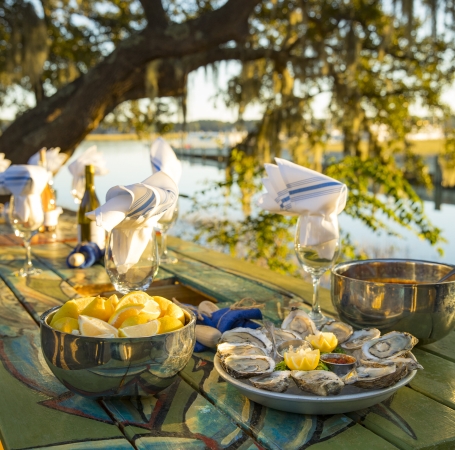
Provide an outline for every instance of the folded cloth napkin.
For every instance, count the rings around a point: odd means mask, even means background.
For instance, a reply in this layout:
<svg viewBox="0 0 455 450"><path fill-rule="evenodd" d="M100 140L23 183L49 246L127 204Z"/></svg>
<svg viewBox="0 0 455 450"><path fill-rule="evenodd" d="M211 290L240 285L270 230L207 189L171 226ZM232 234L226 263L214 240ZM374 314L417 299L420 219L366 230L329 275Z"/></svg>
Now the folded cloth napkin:
<svg viewBox="0 0 455 450"><path fill-rule="evenodd" d="M157 222L168 209L174 206L178 196L178 187L170 177L163 172L158 172L142 182L127 186L115 186L106 193L106 203L95 210L86 214L91 220L96 220L96 224L112 234L113 243L112 250L114 261L120 274L126 273L132 266L138 262L148 243L153 229Z"/></svg>
<svg viewBox="0 0 455 450"><path fill-rule="evenodd" d="M165 139L158 137L153 143L150 150L150 157L152 169L152 173L156 173L162 171L171 177L177 185L181 179L182 171L182 165L172 148ZM171 221L176 207L177 207L177 201L175 205L163 214L163 220L169 222Z"/></svg>
<svg viewBox="0 0 455 450"><path fill-rule="evenodd" d="M182 173L182 165L172 148L167 142L166 140L160 137L155 140L152 145L150 151L150 157L152 168L152 173L156 173L162 171L171 177L178 186Z"/></svg>
<svg viewBox="0 0 455 450"><path fill-rule="evenodd" d="M49 177L48 171L44 167L29 165L12 165L3 173L4 187L15 197L14 208L14 212L22 221L31 223L30 225L43 223L44 218L42 206L41 194L48 181Z"/></svg>
<svg viewBox="0 0 455 450"><path fill-rule="evenodd" d="M346 206L347 192L347 186L336 180L307 168L279 158L275 158L277 165L264 164L268 177L262 180L267 193L261 196L258 202L259 206L271 212L287 215L300 216L301 223L300 232L300 245L305 246L312 246L332 241L339 237L338 216ZM331 248L329 244L324 250L329 254L320 256L330 257Z"/></svg>
<svg viewBox="0 0 455 450"><path fill-rule="evenodd" d="M46 167L48 171L55 175L68 158L68 155L64 153L60 153L60 147L51 148L46 150L46 163L47 167ZM40 152L37 152L29 158L28 163L30 165L40 165Z"/></svg>
<svg viewBox="0 0 455 450"><path fill-rule="evenodd" d="M10 165L11 163L11 161L7 159L5 159L5 155L4 153L0 153L0 173L4 172Z"/></svg>
<svg viewBox="0 0 455 450"><path fill-rule="evenodd" d="M72 189L72 194L81 200L85 190L85 165L93 165L95 169L95 175L104 175L109 172L106 166L106 162L103 154L97 151L97 146L91 146L86 151L70 164L68 165L68 169L73 176Z"/></svg>

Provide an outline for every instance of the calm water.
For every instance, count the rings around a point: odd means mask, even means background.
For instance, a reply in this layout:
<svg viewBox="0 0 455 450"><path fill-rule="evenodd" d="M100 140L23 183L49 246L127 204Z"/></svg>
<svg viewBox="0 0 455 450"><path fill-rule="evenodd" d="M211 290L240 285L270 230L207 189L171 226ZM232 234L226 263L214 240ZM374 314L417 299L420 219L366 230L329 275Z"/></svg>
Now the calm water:
<svg viewBox="0 0 455 450"><path fill-rule="evenodd" d="M440 211L435 210L433 202L425 201L425 211L433 223L443 230L443 235L448 242L442 245L445 254L441 257L435 249L406 230L395 226L395 230L406 236L406 239L375 234L360 221L343 214L340 217L340 225L343 230L349 232L352 241L360 248L365 248L371 257L388 257L422 259L445 262L455 264L455 205L443 204ZM96 188L100 201L104 200L107 190L111 187L118 184L126 185L141 181L151 175L151 170L149 158L149 144L137 141L107 141L95 142L85 141L80 146L68 163L90 146L96 144L99 150L105 154L108 167L110 171L106 176L96 178ZM212 162L194 159L190 161L183 160L183 175L179 187L181 193L190 196L207 186L207 183L225 180L225 172L223 168ZM72 177L65 165L55 177L55 187L58 193L58 204L69 209L77 209L70 193ZM177 226L170 233L187 239L192 239L192 230L188 215L191 205L189 200L181 198L179 202L182 213ZM241 211L230 208L228 210L230 218L241 217ZM221 206L217 209L212 210L207 214L216 214L226 210Z"/></svg>

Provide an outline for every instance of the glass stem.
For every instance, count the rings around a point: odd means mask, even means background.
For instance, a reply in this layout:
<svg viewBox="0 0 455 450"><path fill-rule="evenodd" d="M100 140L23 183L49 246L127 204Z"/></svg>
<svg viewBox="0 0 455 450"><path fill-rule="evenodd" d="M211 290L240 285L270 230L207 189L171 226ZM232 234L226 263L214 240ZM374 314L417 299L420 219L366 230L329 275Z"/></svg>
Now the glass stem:
<svg viewBox="0 0 455 450"><path fill-rule="evenodd" d="M161 257L166 259L168 251L167 250L167 233L162 231L161 234Z"/></svg>
<svg viewBox="0 0 455 450"><path fill-rule="evenodd" d="M31 240L32 236L31 235L27 237L25 236L23 237L24 245L24 246L26 250L26 258L23 269L25 273L26 273L30 272L33 267L31 256Z"/></svg>
<svg viewBox="0 0 455 450"><path fill-rule="evenodd" d="M313 315L317 315L321 314L321 310L320 310L318 294L319 288L320 276L312 275L313 293L312 311Z"/></svg>

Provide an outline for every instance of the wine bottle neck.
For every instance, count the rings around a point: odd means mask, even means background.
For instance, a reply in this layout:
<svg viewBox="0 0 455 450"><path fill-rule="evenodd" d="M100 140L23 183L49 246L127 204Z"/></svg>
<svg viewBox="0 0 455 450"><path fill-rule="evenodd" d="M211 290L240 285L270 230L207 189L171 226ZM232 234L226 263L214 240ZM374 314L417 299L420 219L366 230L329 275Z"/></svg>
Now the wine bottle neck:
<svg viewBox="0 0 455 450"><path fill-rule="evenodd" d="M86 166L85 175L86 186L86 190L93 190L94 188L94 170L93 166L89 165L90 166Z"/></svg>

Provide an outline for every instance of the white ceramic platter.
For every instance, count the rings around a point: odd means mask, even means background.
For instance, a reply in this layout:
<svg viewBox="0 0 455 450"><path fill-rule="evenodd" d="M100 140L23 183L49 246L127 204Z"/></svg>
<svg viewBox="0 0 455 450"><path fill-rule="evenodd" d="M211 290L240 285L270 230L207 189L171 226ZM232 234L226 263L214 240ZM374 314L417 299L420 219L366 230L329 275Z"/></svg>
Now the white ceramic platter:
<svg viewBox="0 0 455 450"><path fill-rule="evenodd" d="M283 393L278 393L256 388L246 379L236 379L225 372L220 363L218 355L216 355L214 361L215 368L224 380L234 386L244 395L251 400L255 402L271 408L288 412L304 414L319 414L324 415L345 413L370 407L387 399L399 389L409 383L416 374L415 370L410 373L394 385L387 388L375 390L366 390L351 386L346 386L339 395L326 397L304 392L297 387L293 380L288 390Z"/></svg>

